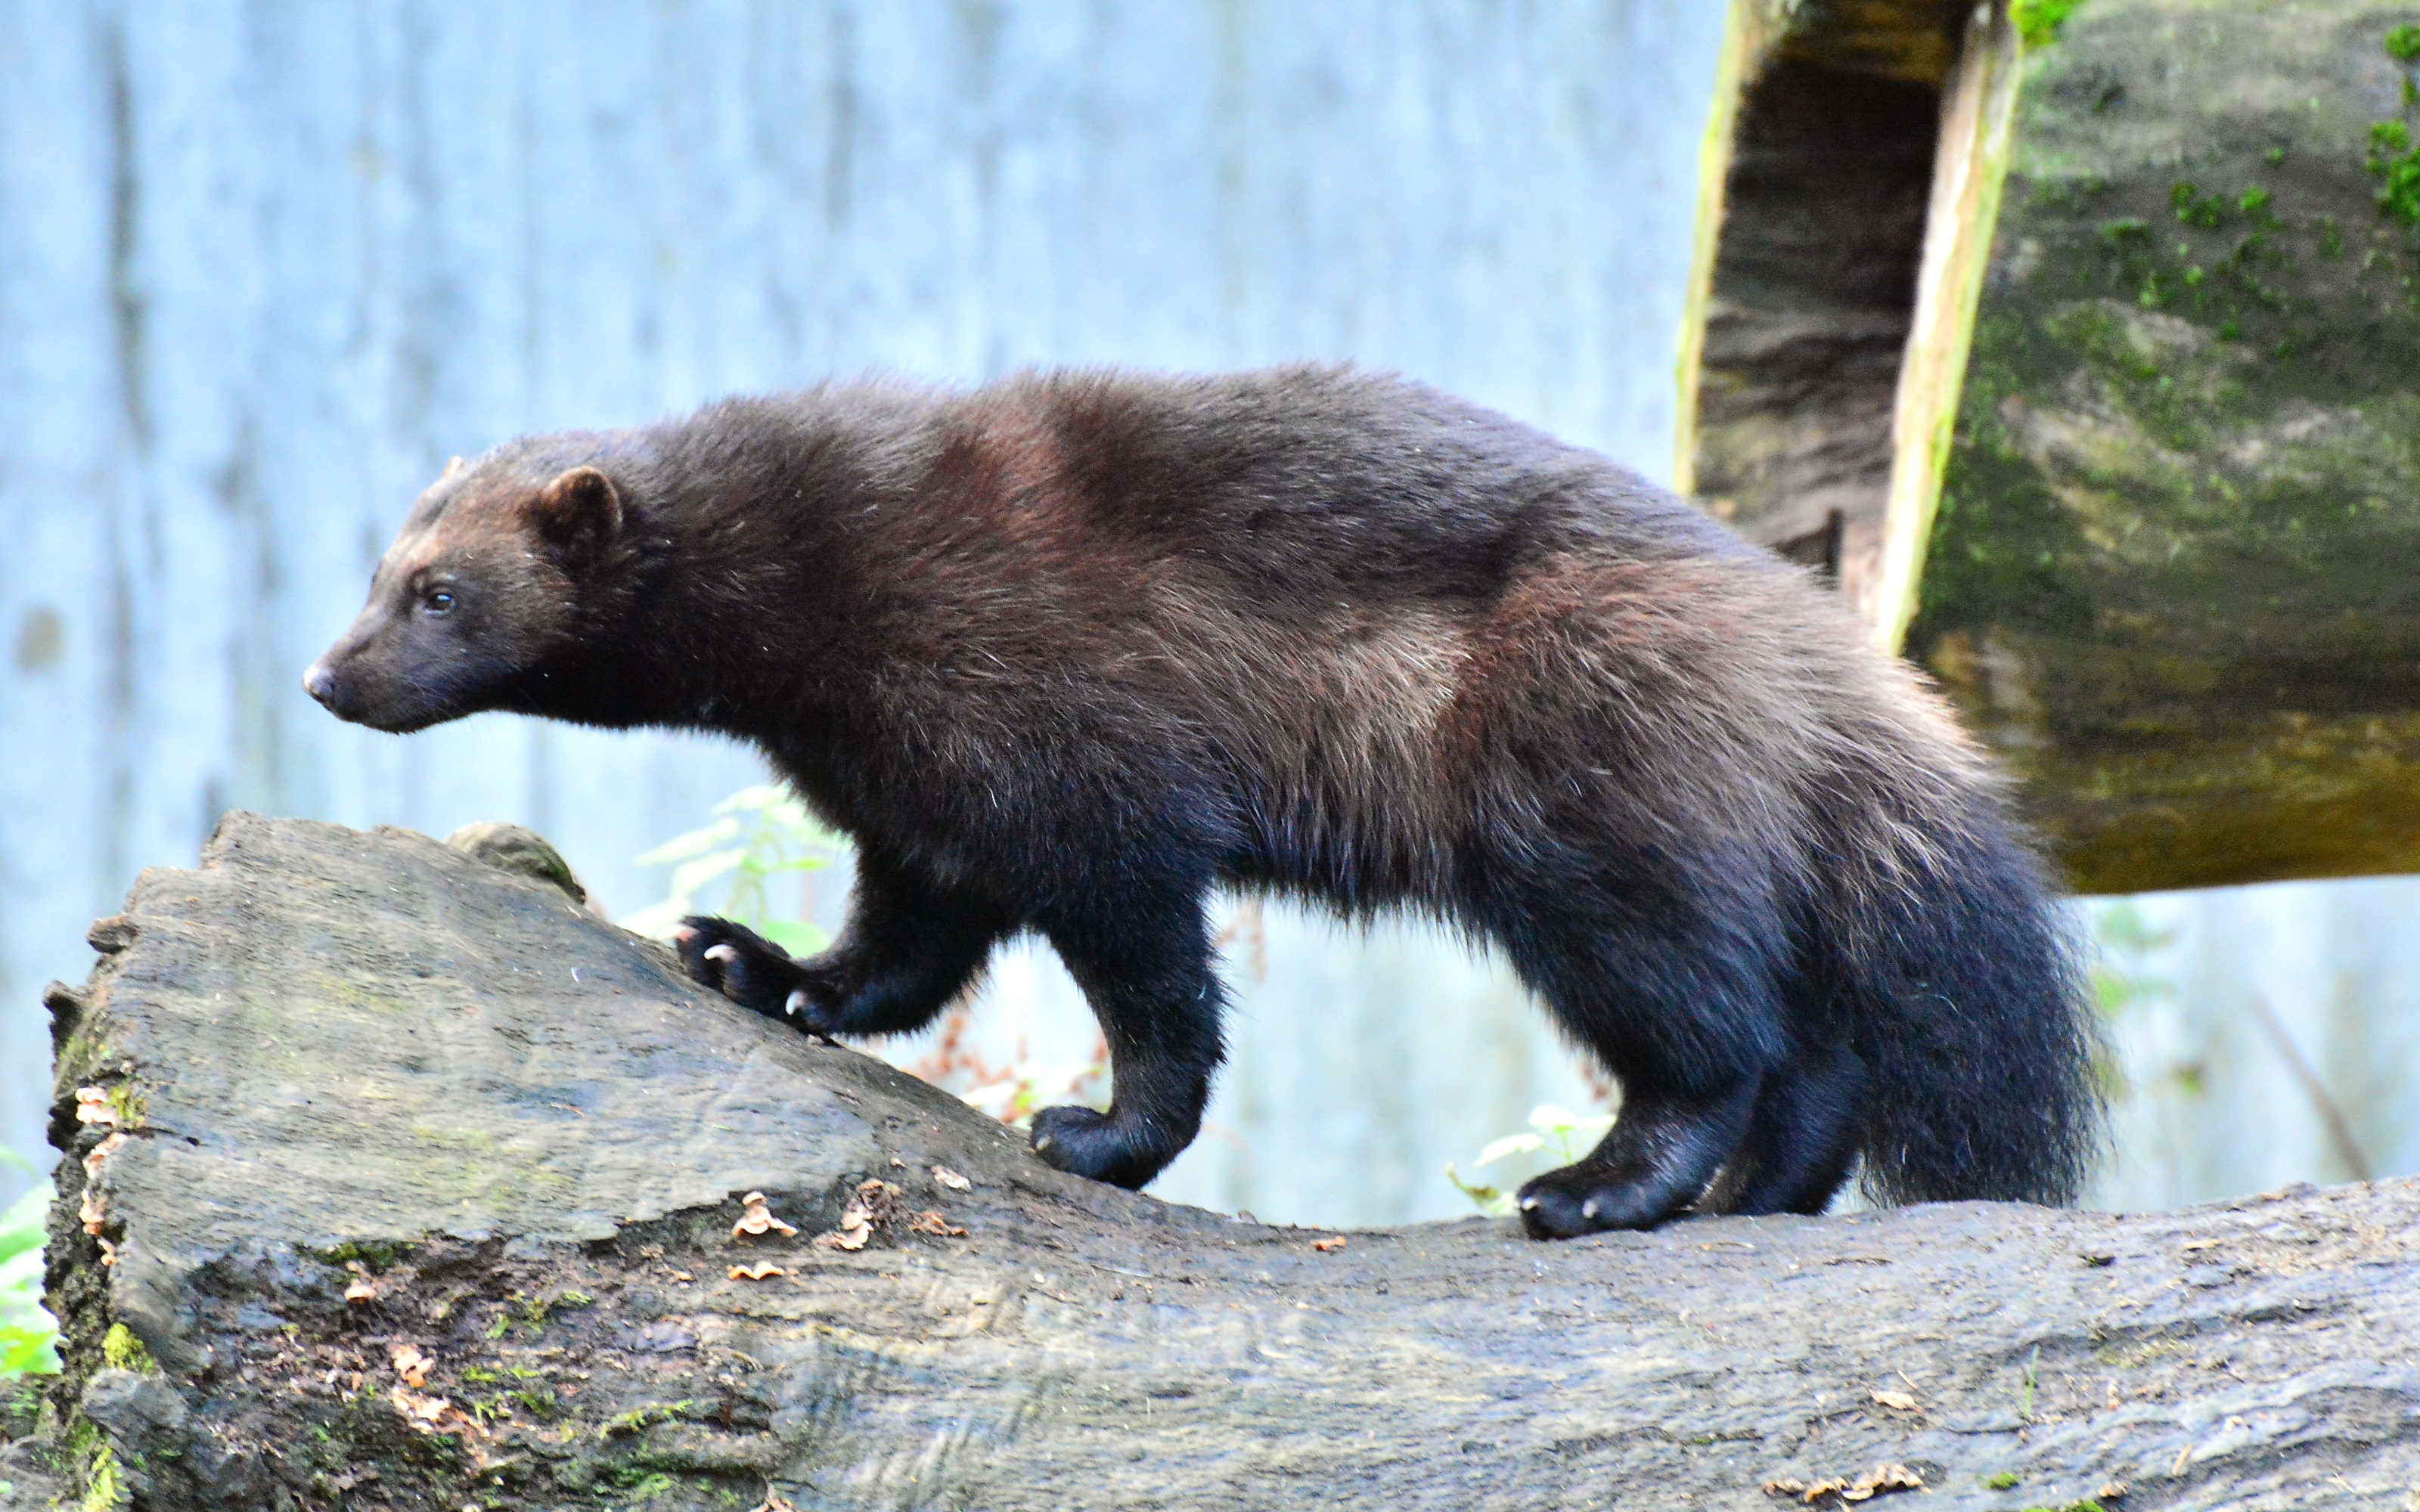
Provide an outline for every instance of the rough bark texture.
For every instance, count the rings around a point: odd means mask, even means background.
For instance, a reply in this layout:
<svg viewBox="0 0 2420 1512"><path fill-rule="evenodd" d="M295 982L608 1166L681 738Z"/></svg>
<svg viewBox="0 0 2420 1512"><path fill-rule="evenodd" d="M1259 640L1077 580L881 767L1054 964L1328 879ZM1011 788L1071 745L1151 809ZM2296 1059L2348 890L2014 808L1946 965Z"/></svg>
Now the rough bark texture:
<svg viewBox="0 0 2420 1512"><path fill-rule="evenodd" d="M1985 124L1969 194L1922 199L1934 161L1933 113L1967 7L1926 0L1734 1L1734 30L1708 162L1720 168L1684 352L1681 476L1715 513L1800 559L1829 563L1862 614L1933 672L2024 783L2032 816L2079 891L2108 892L2420 870L2420 12L2388 0L2102 0L2018 7L2019 52L2008 26L1969 27L1965 48L2010 46L2014 114ZM1945 250L1979 220L1990 242L1978 301L1956 258L1942 262L1940 329L1913 331L1918 242Z"/></svg>
<svg viewBox="0 0 2420 1512"><path fill-rule="evenodd" d="M1909 653L1930 666L2027 783L2038 821L2084 891L2112 891L2420 869L2420 37L2412 6L2363 0L2220 5L2204 0L2089 0L2029 52L2021 75L2008 176Z"/></svg>
<svg viewBox="0 0 2420 1512"><path fill-rule="evenodd" d="M1491 1219L1330 1237L1169 1206L1047 1170L1009 1133L908 1076L699 995L659 949L611 927L552 888L411 834L231 816L194 872L150 872L93 938L103 954L88 987L52 993L61 1039L52 1294L68 1334L48 1435L65 1497L90 1507L755 1507L771 1490L802 1507L1535 1507L1783 1505L1763 1485L1910 1466L1940 1506L2068 1507L2122 1481L2126 1507L2394 1505L2420 1479L2419 1189L2409 1183L2292 1192L2181 1214L2139 1218L1968 1204L1827 1218L1687 1221L1656 1232L1541 1245ZM899 1188L861 1250L818 1246L867 1180ZM752 1190L799 1233L734 1238Z"/></svg>

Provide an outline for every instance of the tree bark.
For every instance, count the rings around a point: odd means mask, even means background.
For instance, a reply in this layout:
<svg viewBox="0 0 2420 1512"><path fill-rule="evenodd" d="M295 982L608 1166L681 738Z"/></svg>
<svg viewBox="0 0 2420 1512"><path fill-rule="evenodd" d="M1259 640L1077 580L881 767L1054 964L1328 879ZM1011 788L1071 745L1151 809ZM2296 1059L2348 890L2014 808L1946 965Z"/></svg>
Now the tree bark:
<svg viewBox="0 0 2420 1512"><path fill-rule="evenodd" d="M1831 566L1879 638L1928 666L2024 783L2030 814L2080 891L2108 892L2420 869L2420 70L2410 7L2358 0L2263 4L2123 0L1982 9L1925 0L1810 6L1736 0L1732 75L1712 146L1699 291L1683 360L1683 479L1753 534Z"/></svg>
<svg viewBox="0 0 2420 1512"><path fill-rule="evenodd" d="M2372 142L2374 125L2420 131L2414 65L2387 43L2411 7L2320 0L2289 7L2093 0L2027 58L2017 103L2010 164L1916 624L1907 641L2030 783L2039 820L2086 890L2108 891L2420 869L2420 199L2399 211L2379 201L2387 164Z"/></svg>
<svg viewBox="0 0 2420 1512"><path fill-rule="evenodd" d="M102 956L87 987L52 990L60 1044L51 1294L66 1333L46 1443L64 1492L89 1506L214 1507L1535 1507L1784 1505L1767 1482L1848 1480L1900 1465L1946 1506L2118 1504L2239 1507L2376 1505L2419 1480L2420 1190L2406 1182L2285 1193L2186 1213L2135 1218L1977 1203L1826 1217L1708 1220L1548 1245L1489 1219L1342 1234L1265 1227L1084 1182L1040 1165L1015 1134L908 1075L701 995L662 949L613 928L554 889L415 835L235 815L193 872L151 871L92 936Z"/></svg>

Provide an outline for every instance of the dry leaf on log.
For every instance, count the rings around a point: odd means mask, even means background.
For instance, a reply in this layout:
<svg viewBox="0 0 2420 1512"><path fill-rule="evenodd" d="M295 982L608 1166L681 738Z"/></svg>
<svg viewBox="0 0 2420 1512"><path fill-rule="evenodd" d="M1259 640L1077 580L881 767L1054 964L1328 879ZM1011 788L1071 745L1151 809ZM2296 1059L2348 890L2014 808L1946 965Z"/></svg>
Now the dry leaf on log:
<svg viewBox="0 0 2420 1512"><path fill-rule="evenodd" d="M795 1227L772 1215L765 1193L752 1191L743 1197L744 1215L734 1225L732 1232L735 1239L746 1237L760 1237L769 1232L778 1232L785 1236L794 1236L798 1231Z"/></svg>
<svg viewBox="0 0 2420 1512"><path fill-rule="evenodd" d="M1853 1478L1832 1477L1808 1484L1789 1477L1766 1482L1762 1489L1769 1494L1798 1497L1805 1504L1813 1504L1831 1497L1840 1504L1861 1503L1882 1493L1925 1488L1921 1474L1902 1464L1885 1462Z"/></svg>
<svg viewBox="0 0 2420 1512"><path fill-rule="evenodd" d="M434 1433L451 1406L446 1398L419 1395L400 1385L391 1390L391 1400L415 1429L423 1433Z"/></svg>
<svg viewBox="0 0 2420 1512"><path fill-rule="evenodd" d="M427 1372L437 1365L435 1359L411 1343L407 1342L391 1346L391 1364L406 1385L416 1388L426 1384Z"/></svg>
<svg viewBox="0 0 2420 1512"><path fill-rule="evenodd" d="M837 1229L815 1238L816 1247L847 1251L862 1250L876 1227L892 1220L902 1188L876 1178L861 1181L843 1213Z"/></svg>
<svg viewBox="0 0 2420 1512"><path fill-rule="evenodd" d="M965 1192L970 1190L971 1184L970 1179L945 1166L936 1165L931 1169L934 1180L940 1185L953 1191Z"/></svg>
<svg viewBox="0 0 2420 1512"><path fill-rule="evenodd" d="M950 1225L939 1211L928 1210L919 1213L909 1226L913 1231L934 1237L966 1237L968 1232L966 1228Z"/></svg>
<svg viewBox="0 0 2420 1512"><path fill-rule="evenodd" d="M1349 1241L1343 1236L1333 1236L1311 1242L1311 1248L1320 1253L1330 1253L1343 1249Z"/></svg>
<svg viewBox="0 0 2420 1512"><path fill-rule="evenodd" d="M752 1265L728 1267L728 1278L734 1280L762 1280L773 1277L792 1275L793 1271L770 1262L759 1262Z"/></svg>

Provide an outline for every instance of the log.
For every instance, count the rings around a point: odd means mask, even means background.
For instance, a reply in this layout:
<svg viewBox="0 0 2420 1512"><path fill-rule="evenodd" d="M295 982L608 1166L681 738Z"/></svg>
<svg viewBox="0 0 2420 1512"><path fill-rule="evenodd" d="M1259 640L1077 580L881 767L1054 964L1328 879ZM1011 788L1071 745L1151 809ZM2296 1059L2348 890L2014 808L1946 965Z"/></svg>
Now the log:
<svg viewBox="0 0 2420 1512"><path fill-rule="evenodd" d="M2420 870L2420 42L2410 7L2345 0L2260 5L2136 0L1977 8L1921 0L1735 1L1733 41L1710 148L1699 283L1683 375L1682 480L1753 533L1834 571L1878 637L1928 667L2023 782L2030 814L2079 891L2105 892Z"/></svg>
<svg viewBox="0 0 2420 1512"><path fill-rule="evenodd" d="M415 835L231 814L194 872L150 871L91 937L102 955L86 987L51 990L60 1047L50 1293L66 1335L44 1442L62 1492L85 1506L160 1508L1346 1506L1487 1508L1807 1504L1767 1483L1917 1483L1951 1506L2371 1505L2420 1479L2419 1184L2304 1188L2186 1213L2135 1218L1978 1203L1807 1218L1719 1219L1548 1245L1491 1218L1343 1234L1262 1226L1090 1183L1041 1165L1014 1133L878 1060L786 1030L691 987L666 950L607 924L555 887Z"/></svg>

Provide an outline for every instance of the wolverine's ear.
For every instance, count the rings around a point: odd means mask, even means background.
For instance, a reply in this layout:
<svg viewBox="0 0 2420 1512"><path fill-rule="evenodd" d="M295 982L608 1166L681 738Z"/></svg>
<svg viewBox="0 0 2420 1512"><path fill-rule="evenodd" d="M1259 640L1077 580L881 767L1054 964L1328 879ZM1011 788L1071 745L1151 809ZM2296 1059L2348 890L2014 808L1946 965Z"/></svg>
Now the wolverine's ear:
<svg viewBox="0 0 2420 1512"><path fill-rule="evenodd" d="M623 519L617 490L606 474L595 467L582 466L562 472L541 489L535 502L534 517L541 536L563 551L577 571L590 567L619 532Z"/></svg>

